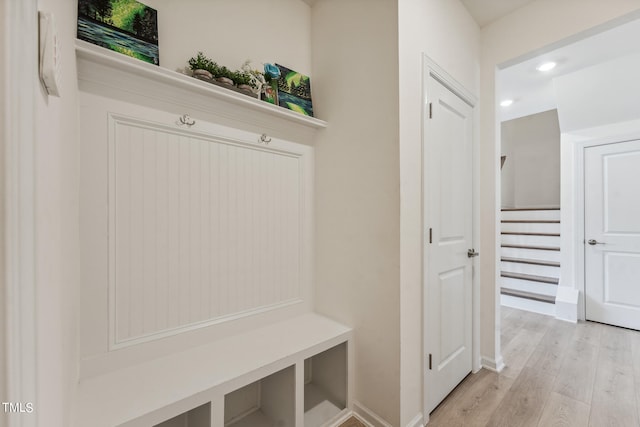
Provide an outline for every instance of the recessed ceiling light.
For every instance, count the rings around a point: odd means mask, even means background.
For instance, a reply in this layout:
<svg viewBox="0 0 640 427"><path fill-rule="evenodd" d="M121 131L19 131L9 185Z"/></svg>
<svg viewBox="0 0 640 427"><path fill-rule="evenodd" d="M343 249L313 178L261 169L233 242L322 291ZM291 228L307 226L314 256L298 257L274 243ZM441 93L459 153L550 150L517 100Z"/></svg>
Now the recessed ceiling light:
<svg viewBox="0 0 640 427"><path fill-rule="evenodd" d="M556 67L557 64L554 62L546 62L537 67L537 70L544 72L549 71Z"/></svg>
<svg viewBox="0 0 640 427"><path fill-rule="evenodd" d="M513 104L513 100L509 99L507 99L500 102L500 106L505 107L507 107Z"/></svg>

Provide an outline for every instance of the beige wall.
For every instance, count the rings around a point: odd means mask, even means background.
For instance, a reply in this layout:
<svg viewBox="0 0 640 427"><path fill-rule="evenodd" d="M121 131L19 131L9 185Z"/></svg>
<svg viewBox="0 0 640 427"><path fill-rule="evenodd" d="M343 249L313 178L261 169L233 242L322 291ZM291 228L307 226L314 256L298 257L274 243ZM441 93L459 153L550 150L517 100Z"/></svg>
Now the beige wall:
<svg viewBox="0 0 640 427"><path fill-rule="evenodd" d="M422 375L422 307L423 303L422 294L422 168L422 54L424 53L449 73L470 92L477 95L479 87L479 28L462 4L456 0L399 0L399 6L400 104L399 108L400 120L401 232L401 371L401 425L406 425L421 413L423 404Z"/></svg>
<svg viewBox="0 0 640 427"><path fill-rule="evenodd" d="M35 139L36 268L37 367L38 375L36 407L39 426L64 427L71 425L70 413L77 374L77 313L79 241L78 233L78 162L77 117L77 88L74 51L76 4L67 0L40 0L38 6L40 10L52 12L55 17L60 39L62 65L61 98L47 97L36 77L34 83L36 90L36 114L37 122Z"/></svg>
<svg viewBox="0 0 640 427"><path fill-rule="evenodd" d="M318 132L316 140L316 241L315 294L317 311L355 328L355 389L354 398L395 426L400 425L400 326L399 213L400 199L398 129L398 77L397 4L395 0L322 0L312 7L312 38L314 89L314 108L320 117L328 121L328 128Z"/></svg>
<svg viewBox="0 0 640 427"><path fill-rule="evenodd" d="M560 207L560 130L558 120L558 112L556 109L507 121L501 123L501 143L502 155L508 156L501 171L502 194L501 207L529 208L534 207Z"/></svg>
<svg viewBox="0 0 640 427"><path fill-rule="evenodd" d="M245 60L251 59L255 67L261 69L264 62L275 62L307 74L311 74L310 7L301 0L239 0L227 1L191 0L184 1L166 0L148 0L144 2L158 10L160 61L161 66L172 70L185 67L189 58L201 51L221 65L234 69L239 68Z"/></svg>
<svg viewBox="0 0 640 427"><path fill-rule="evenodd" d="M496 256L498 241L497 237L498 223L499 166L500 148L496 140L500 138L499 129L496 124L495 105L495 72L497 67L505 62L532 52L632 11L639 8L638 0L613 0L605 2L598 0L537 0L483 28L481 32L481 121L480 125L481 133L480 147L481 157L481 243L481 271L482 293L481 308L483 331L495 324L495 338L492 342L483 340L483 354L500 354L499 330L499 297L496 284L497 272Z"/></svg>

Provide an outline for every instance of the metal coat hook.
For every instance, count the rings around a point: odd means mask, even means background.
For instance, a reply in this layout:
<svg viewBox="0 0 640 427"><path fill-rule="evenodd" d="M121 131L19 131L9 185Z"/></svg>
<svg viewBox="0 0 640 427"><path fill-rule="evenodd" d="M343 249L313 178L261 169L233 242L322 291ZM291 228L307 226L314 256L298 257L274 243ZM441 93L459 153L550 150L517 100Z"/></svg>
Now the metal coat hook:
<svg viewBox="0 0 640 427"><path fill-rule="evenodd" d="M195 120L191 118L188 114L185 114L179 118L178 124L180 125L193 126L196 122Z"/></svg>
<svg viewBox="0 0 640 427"><path fill-rule="evenodd" d="M260 142L267 144L268 144L272 141L271 137L267 137L269 136L265 133L263 133L260 137Z"/></svg>

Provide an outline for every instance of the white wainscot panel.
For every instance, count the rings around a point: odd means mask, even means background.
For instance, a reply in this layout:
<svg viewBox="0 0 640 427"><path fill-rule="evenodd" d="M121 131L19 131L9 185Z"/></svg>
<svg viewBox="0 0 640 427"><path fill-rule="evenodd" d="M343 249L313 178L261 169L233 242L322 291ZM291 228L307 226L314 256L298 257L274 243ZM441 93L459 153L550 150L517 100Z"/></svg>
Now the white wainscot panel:
<svg viewBox="0 0 640 427"><path fill-rule="evenodd" d="M304 179L300 154L259 146L119 115L110 114L109 119L108 205L109 213L109 333L110 349L115 349L297 302L302 298L301 269Z"/></svg>

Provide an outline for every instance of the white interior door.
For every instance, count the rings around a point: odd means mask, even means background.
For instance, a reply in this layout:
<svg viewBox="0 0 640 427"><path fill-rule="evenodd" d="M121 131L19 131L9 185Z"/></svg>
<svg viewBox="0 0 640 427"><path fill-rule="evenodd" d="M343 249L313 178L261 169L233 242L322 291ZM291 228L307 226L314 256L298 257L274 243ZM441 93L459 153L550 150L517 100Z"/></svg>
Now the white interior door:
<svg viewBox="0 0 640 427"><path fill-rule="evenodd" d="M586 319L640 330L640 140L637 140L585 148L585 265Z"/></svg>
<svg viewBox="0 0 640 427"><path fill-rule="evenodd" d="M431 76L427 83L427 101L431 104L425 117L424 184L426 257L425 264L425 412L429 414L472 369L472 259L467 252L472 248L473 194L473 108Z"/></svg>

